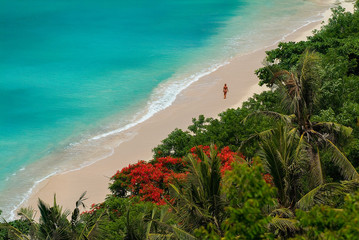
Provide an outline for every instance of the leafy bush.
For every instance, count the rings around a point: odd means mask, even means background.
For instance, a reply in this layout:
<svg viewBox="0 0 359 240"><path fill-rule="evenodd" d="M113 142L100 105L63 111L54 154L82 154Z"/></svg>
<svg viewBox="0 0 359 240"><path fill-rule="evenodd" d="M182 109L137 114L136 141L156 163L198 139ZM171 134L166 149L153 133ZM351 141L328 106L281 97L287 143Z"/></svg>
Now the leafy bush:
<svg viewBox="0 0 359 240"><path fill-rule="evenodd" d="M359 219L359 191L355 195L347 195L342 209L338 209L327 206L322 205L320 206L316 206L308 212L297 210L297 218L299 222L299 226L304 230L303 234L295 237L294 239L357 239L359 235L359 229L358 225Z"/></svg>

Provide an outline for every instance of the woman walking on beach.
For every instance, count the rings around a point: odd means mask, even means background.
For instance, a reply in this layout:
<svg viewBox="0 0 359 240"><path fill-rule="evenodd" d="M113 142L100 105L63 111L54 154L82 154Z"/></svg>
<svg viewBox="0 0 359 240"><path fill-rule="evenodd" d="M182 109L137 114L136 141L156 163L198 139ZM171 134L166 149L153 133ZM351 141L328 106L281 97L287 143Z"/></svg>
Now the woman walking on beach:
<svg viewBox="0 0 359 240"><path fill-rule="evenodd" d="M226 99L227 91L228 93L228 88L226 84L224 84L223 91L224 95L224 99Z"/></svg>

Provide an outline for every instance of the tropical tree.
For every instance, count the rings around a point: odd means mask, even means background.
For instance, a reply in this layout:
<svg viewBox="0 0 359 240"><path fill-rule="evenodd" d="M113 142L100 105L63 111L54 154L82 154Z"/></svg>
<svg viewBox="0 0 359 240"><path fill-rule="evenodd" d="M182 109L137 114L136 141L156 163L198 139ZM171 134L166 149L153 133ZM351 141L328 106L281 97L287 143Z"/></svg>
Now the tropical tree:
<svg viewBox="0 0 359 240"><path fill-rule="evenodd" d="M321 78L319 65L320 59L318 54L306 50L300 60L298 65L290 71L284 70L273 72L272 84L282 94L282 104L287 115L276 112L266 111L256 112L248 116L259 115L267 116L280 121L276 127L254 135L242 143L241 148L251 140L258 140L260 148L259 155L262 159L266 170L273 178L273 182L278 190L278 206L270 214L273 218L269 227L279 235L287 237L299 230L295 223L295 208L307 210L317 204L333 205L347 193L357 189L359 175L351 163L339 149L338 145L350 136L352 129L333 122L317 122L311 121L318 95ZM325 183L320 153L327 152L331 161L339 170L344 179L349 181L330 183Z"/></svg>
<svg viewBox="0 0 359 240"><path fill-rule="evenodd" d="M63 211L62 207L57 204L56 199L56 194L54 198L53 206L51 207L40 199L39 200L38 207L40 212L40 216L38 228L39 238L42 239L70 239L73 237L71 229L71 225L67 218L70 214L70 211L68 210Z"/></svg>
<svg viewBox="0 0 359 240"><path fill-rule="evenodd" d="M264 181L263 177L263 168L258 157L252 164L233 162L231 171L226 172L223 181L223 190L228 200L228 204L224 210L227 216L221 225L221 235L211 223L196 230L196 236L200 239L217 240L228 239L274 239L274 235L268 231L270 222L274 218L268 215L268 209L271 209L276 203L275 195L276 191L274 187Z"/></svg>
<svg viewBox="0 0 359 240"><path fill-rule="evenodd" d="M36 211L30 207L28 208L22 208L17 212L21 222L22 221L28 225L25 231L10 224L6 223L5 225L15 238L16 239L41 239L39 240L48 239L62 240L73 239L87 239L93 231L96 225L89 226L80 218L80 207L86 208L84 202L86 200L85 196L86 192L84 192L76 202L72 215L70 210L63 210L62 206L58 205L56 199L56 195L54 195L54 199L53 206L50 206L40 199L39 198L38 207L40 214L38 223L35 221ZM94 223L97 224L98 220Z"/></svg>
<svg viewBox="0 0 359 240"><path fill-rule="evenodd" d="M305 164L308 159L305 149L306 147L306 143L303 139L299 139L296 132L292 130L292 131L280 124L277 128L265 135L261 135L259 143L260 149L258 156L262 159L265 169L272 177L272 181L278 191L278 201L281 206L286 207L293 208L300 197L302 190L300 184L301 179L304 175Z"/></svg>
<svg viewBox="0 0 359 240"><path fill-rule="evenodd" d="M297 133L301 142L302 150L306 150L306 155L309 159L309 178L310 188L314 188L324 183L322 166L321 164L320 151L324 149L331 152L331 156L330 160L337 166L344 179L348 180L359 179L359 175L351 163L340 150L337 144L350 136L352 129L336 123L330 122L312 122L311 119L317 99L320 84L320 70L319 65L320 59L318 54L309 51L305 51L297 67L290 71L283 70L273 73L273 83L282 94L283 98L282 103L289 115L281 114L277 112L265 111L254 113L248 116L259 115L265 115L280 120L288 126L293 131ZM269 130L258 134L250 139L260 139L261 134L263 136L272 132L274 130ZM243 141L242 146L248 141Z"/></svg>
<svg viewBox="0 0 359 240"><path fill-rule="evenodd" d="M299 136L298 132L283 125L279 125L278 127L260 136L259 144L260 148L259 155L263 162L265 169L272 177L272 181L278 190L278 204L275 209L269 215L273 217L270 224L270 229L278 235L285 237L289 237L300 230L296 225L295 214L295 209L309 210L314 206L320 204L329 205L335 207L342 202L346 194L358 189L359 183L357 180L345 181L322 184L310 190L307 185L308 175L308 167L310 163L310 157L307 150L308 144L303 137Z"/></svg>
<svg viewBox="0 0 359 240"><path fill-rule="evenodd" d="M213 225L215 230L221 235L221 224L225 218L224 209L226 202L223 194L221 190L222 179L221 168L221 161L217 151L212 144L208 156L202 149L198 149L196 156L189 154L186 158L188 165L188 173L185 185L181 184L172 185L174 197L176 201L172 206L175 213L179 218L178 222L182 224L181 228L191 233L195 229L209 224Z"/></svg>

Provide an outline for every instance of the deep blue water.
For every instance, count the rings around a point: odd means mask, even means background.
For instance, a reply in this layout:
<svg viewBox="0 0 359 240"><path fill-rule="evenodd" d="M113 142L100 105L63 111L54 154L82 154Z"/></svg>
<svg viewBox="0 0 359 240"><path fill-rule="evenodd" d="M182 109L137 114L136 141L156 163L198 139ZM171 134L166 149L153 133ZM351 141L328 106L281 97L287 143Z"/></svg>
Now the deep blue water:
<svg viewBox="0 0 359 240"><path fill-rule="evenodd" d="M264 41L258 31L274 31L269 27L286 19L293 20L292 25L278 29L276 37L267 39L269 44L295 27L303 25L305 17L293 19L299 9L311 5L307 2L291 0L259 0L255 1L243 0L163 0L152 1L144 0L131 1L127 0L82 1L52 0L24 0L20 1L0 0L0 191L9 191L9 180L16 179L16 175L25 171L29 165L45 157L68 148L73 141L103 133L108 129L102 125L112 116L127 118L143 107L159 84L175 79L179 81L198 71L208 68L242 51L256 47L256 42ZM22 196L14 201L8 195L0 195L0 209L6 209L20 201ZM16 190L20 193L29 187L20 188L23 182L30 185L35 181L45 176L32 174L32 179L21 179ZM164 96L162 102L171 101Z"/></svg>

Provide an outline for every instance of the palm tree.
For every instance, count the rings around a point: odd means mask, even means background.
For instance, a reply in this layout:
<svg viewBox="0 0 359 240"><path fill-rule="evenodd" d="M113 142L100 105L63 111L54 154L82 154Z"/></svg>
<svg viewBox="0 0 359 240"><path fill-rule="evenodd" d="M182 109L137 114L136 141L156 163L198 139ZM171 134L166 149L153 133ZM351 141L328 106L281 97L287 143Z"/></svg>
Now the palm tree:
<svg viewBox="0 0 359 240"><path fill-rule="evenodd" d="M57 204L56 199L56 194L54 197L54 202L52 207L45 203L39 198L38 207L40 212L39 227L39 233L40 239L72 239L71 225L67 218L71 212L68 210L63 211L62 207Z"/></svg>
<svg viewBox="0 0 359 240"><path fill-rule="evenodd" d="M210 155L208 156L200 149L198 149L198 159L190 154L186 157L188 164L188 169L189 173L184 187L179 184L172 186L176 200L176 204L172 206L174 211L179 218L179 222L182 224L181 228L189 232L201 226L206 226L211 223L221 236L221 224L224 219L224 211L225 201L221 189L222 176L220 171L221 161L217 155L217 151L212 144L210 147Z"/></svg>
<svg viewBox="0 0 359 240"><path fill-rule="evenodd" d="M306 152L304 149L306 145L302 139L298 139L296 132L292 131L282 125L280 125L269 134L260 136L259 144L260 148L259 155L263 162L265 170L272 175L272 180L278 191L278 201L281 206L293 208L296 202L299 198L301 194L300 181L304 174L303 168L307 159Z"/></svg>
<svg viewBox="0 0 359 240"><path fill-rule="evenodd" d="M303 137L299 136L298 132L283 125L279 126L266 134L260 136L259 144L260 148L259 155L264 165L266 171L271 174L273 182L278 191L278 206L269 214L273 217L270 224L270 229L277 233L283 237L290 237L292 233L300 230L295 224L295 209L299 208L303 210L307 210L317 204L322 204L335 206L340 198L343 198L345 194L357 190L359 186L359 182L355 180L322 184L306 193L306 166L310 164L310 157L307 150L308 144Z"/></svg>
<svg viewBox="0 0 359 240"><path fill-rule="evenodd" d="M352 129L336 123L328 122L312 122L311 118L318 95L320 83L320 77L319 58L318 54L309 51L305 51L297 67L291 71L283 70L273 74L273 83L276 85L283 96L283 104L291 115L286 115L275 112L265 111L253 113L246 118L258 114L267 116L281 121L291 128L290 132L295 132L304 143L302 144L310 161L308 163L309 168L310 186L314 188L324 183L322 166L321 165L320 150L325 149L331 152L331 160L338 168L345 180L359 179L359 175L350 162L335 144L350 136ZM256 139L269 134L274 130L269 130L256 135ZM246 142L243 142L241 146L242 148Z"/></svg>
<svg viewBox="0 0 359 240"><path fill-rule="evenodd" d="M278 190L278 200L280 207L294 209L299 207L303 209L307 209L317 203L328 203L334 195L339 195L347 192L357 187L359 183L356 179L351 181L343 181L339 183L329 183L320 185L308 192L306 192L305 182L306 170L310 162L310 157L307 150L309 144L303 138L299 136L297 132L283 125L280 125L270 133L264 136L260 136L259 144L260 148L259 155L262 160L267 172L271 174L274 184Z"/></svg>
<svg viewBox="0 0 359 240"><path fill-rule="evenodd" d="M21 208L18 213L20 219L27 222L30 227L29 231L25 233L21 232L20 230L8 225L8 229L19 239L51 239L58 240L87 239L94 230L95 227L98 223L102 215L90 226L86 223L84 223L80 217L80 207L85 207L84 201L86 200L85 196L86 192L84 192L76 202L75 207L72 213L70 222L69 218L71 211L67 210L63 210L61 206L57 204L56 195L54 195L54 199L53 206L49 206L39 198L38 207L40 213L39 222L34 221L36 213L31 207L27 208Z"/></svg>
<svg viewBox="0 0 359 240"><path fill-rule="evenodd" d="M311 119L319 92L320 80L319 56L315 52L305 51L297 67L290 71L284 70L273 73L273 82L283 96L282 103L289 115L268 111L257 112L247 116L260 115L269 116L285 125L280 125L276 128L265 131L255 135L242 143L240 149L252 140L257 139L260 146L260 155L268 172L273 176L273 182L278 190L278 198L279 206L270 213L273 218L269 227L280 232L284 237L293 232L299 230L295 225L294 214L294 209L299 208L306 210L317 204L334 204L333 199L358 188L359 182L359 175L350 162L336 145L351 135L352 129L336 123L326 122L312 122ZM331 153L331 162L336 165L346 181L325 184L323 178L323 172L321 164L320 152L325 150Z"/></svg>

